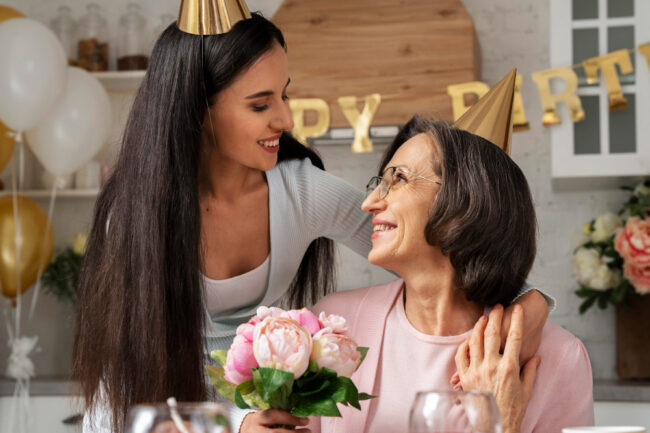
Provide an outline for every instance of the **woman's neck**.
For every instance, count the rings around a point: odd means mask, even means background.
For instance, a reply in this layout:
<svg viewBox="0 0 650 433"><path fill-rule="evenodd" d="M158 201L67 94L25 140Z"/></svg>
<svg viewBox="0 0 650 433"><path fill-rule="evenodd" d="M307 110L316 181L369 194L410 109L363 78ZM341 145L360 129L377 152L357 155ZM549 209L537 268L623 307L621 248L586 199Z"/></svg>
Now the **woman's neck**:
<svg viewBox="0 0 650 433"><path fill-rule="evenodd" d="M245 166L237 162L223 156L214 151L208 150L203 152L199 170L199 195L201 200L217 200L221 202L236 202L249 193L257 191L261 187L266 186L266 177L263 171L253 168Z"/></svg>
<svg viewBox="0 0 650 433"><path fill-rule="evenodd" d="M456 289L455 281L455 272L448 260L437 266L433 266L426 270L420 269L412 275L401 275L404 279L404 293L405 311L407 319L418 331L430 335L445 336L458 335L470 330L483 312L483 308L479 305L466 299L463 293Z"/></svg>

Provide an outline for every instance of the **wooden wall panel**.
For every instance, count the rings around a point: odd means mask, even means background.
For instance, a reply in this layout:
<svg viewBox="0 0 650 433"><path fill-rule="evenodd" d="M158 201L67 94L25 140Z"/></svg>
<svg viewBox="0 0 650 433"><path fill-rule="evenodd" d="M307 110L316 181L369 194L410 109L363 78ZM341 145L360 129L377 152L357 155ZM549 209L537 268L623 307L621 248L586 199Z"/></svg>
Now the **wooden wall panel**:
<svg viewBox="0 0 650 433"><path fill-rule="evenodd" d="M333 127L349 126L336 102L339 96L358 96L361 108L363 95L380 92L383 100L373 120L372 125L392 125L404 123L414 113L452 120L451 100L446 93L446 85L479 79L480 62L479 51L471 18L459 0L285 0L272 20L282 29L287 41L290 71L292 82L289 93L292 98L319 97L330 103Z"/></svg>

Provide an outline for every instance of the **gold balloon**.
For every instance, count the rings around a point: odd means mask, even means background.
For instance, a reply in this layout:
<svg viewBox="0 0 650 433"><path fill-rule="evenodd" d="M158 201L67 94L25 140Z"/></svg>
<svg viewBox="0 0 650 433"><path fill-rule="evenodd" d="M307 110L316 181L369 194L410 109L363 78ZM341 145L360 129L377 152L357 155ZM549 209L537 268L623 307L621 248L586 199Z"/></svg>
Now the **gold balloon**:
<svg viewBox="0 0 650 433"><path fill-rule="evenodd" d="M0 22L10 19L15 18L20 18L24 17L24 14L12 8L2 5L0 5Z"/></svg>
<svg viewBox="0 0 650 433"><path fill-rule="evenodd" d="M560 102L565 102L569 109L570 117L572 122L577 122L583 120L585 116L580 99L575 93L578 86L578 79L576 74L570 67L561 67L535 72L532 75L532 79L536 82L544 112L542 120L543 126L548 126L561 123L561 119L556 112L556 104ZM564 91L559 94L551 94L550 83L551 78L559 78L564 80L566 85Z"/></svg>
<svg viewBox="0 0 650 433"><path fill-rule="evenodd" d="M588 84L593 84L599 82L598 70L601 69L609 95L609 107L610 111L615 111L627 108L628 104L622 93L621 87L616 68L617 64L623 75L632 73L634 71L628 49L623 49L615 51L602 56L591 58L583 61L583 65Z"/></svg>
<svg viewBox="0 0 650 433"><path fill-rule="evenodd" d="M0 173L2 171L11 158L14 150L15 138L9 134L12 131L5 125L0 120Z"/></svg>
<svg viewBox="0 0 650 433"><path fill-rule="evenodd" d="M39 271L44 270L52 255L54 243L54 234L46 214L37 203L27 198L18 196L18 217L20 221L20 231L19 235L20 249L20 259L17 261L16 248L16 233L17 227L14 215L13 197L10 195L0 197L0 289L3 295L10 298L17 296L19 286L21 294L37 281ZM20 285L17 284L17 274L20 279Z"/></svg>
<svg viewBox="0 0 650 433"><path fill-rule="evenodd" d="M641 45L637 47L639 52L645 57L648 64L648 68L650 69L650 42Z"/></svg>
<svg viewBox="0 0 650 433"><path fill-rule="evenodd" d="M303 98L301 99L290 99L290 107L294 124L292 132L293 137L306 146L308 145L307 138L311 138L318 137L326 133L330 125L330 110L326 100L315 98ZM314 111L317 115L316 123L311 125L305 125L305 112Z"/></svg>
<svg viewBox="0 0 650 433"><path fill-rule="evenodd" d="M376 93L365 96L365 104L360 114L357 108L357 98L353 96L338 97L338 103L342 110L346 118L354 129L354 140L352 144L352 153L372 152L373 146L369 136L369 129L373 118L381 102L381 95Z"/></svg>
<svg viewBox="0 0 650 433"><path fill-rule="evenodd" d="M525 131L530 129L529 123L527 119L525 114L523 102L520 90L521 85L523 81L523 77L521 75L517 75L515 85L515 92L513 106L513 132Z"/></svg>
<svg viewBox="0 0 650 433"><path fill-rule="evenodd" d="M447 85L447 93L452 99L453 120L456 121L472 106L465 104L465 95L470 94L475 94L478 100L489 91L489 86L483 82L477 81L451 85Z"/></svg>

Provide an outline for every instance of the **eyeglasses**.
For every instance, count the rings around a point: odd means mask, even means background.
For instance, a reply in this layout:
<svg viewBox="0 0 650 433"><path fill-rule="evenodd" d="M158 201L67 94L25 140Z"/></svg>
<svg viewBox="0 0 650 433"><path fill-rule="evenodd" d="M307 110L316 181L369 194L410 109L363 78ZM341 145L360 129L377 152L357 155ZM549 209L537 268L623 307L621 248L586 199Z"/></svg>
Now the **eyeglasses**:
<svg viewBox="0 0 650 433"><path fill-rule="evenodd" d="M375 176L371 178L366 187L367 196L369 195L379 186L379 198L382 199L386 197L394 185L399 182L407 182L405 174L437 184L442 185L440 182L409 171L400 167L389 167L384 170L383 176Z"/></svg>

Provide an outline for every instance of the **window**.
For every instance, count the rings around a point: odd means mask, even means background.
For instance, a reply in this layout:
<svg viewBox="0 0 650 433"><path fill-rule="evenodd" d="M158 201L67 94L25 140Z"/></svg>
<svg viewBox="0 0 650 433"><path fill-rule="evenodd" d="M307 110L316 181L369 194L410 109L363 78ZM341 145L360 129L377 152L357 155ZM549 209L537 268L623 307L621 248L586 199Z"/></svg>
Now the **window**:
<svg viewBox="0 0 650 433"><path fill-rule="evenodd" d="M650 26L646 24L650 17L650 0L550 0L550 33L551 67L563 67L579 64L585 59L602 55L624 48L634 49L631 55L634 73L619 76L623 93L628 102L628 108L619 111L609 112L607 88L601 75L599 83L588 85L583 68L575 68L579 81L578 93L585 113L585 120L575 123L570 122L567 108L562 104L557 108L563 122L559 125L551 126L552 162L553 177L579 177L634 176L650 174L650 72L645 58L636 50L636 46L650 41ZM552 83L553 93L561 91L560 83Z"/></svg>

